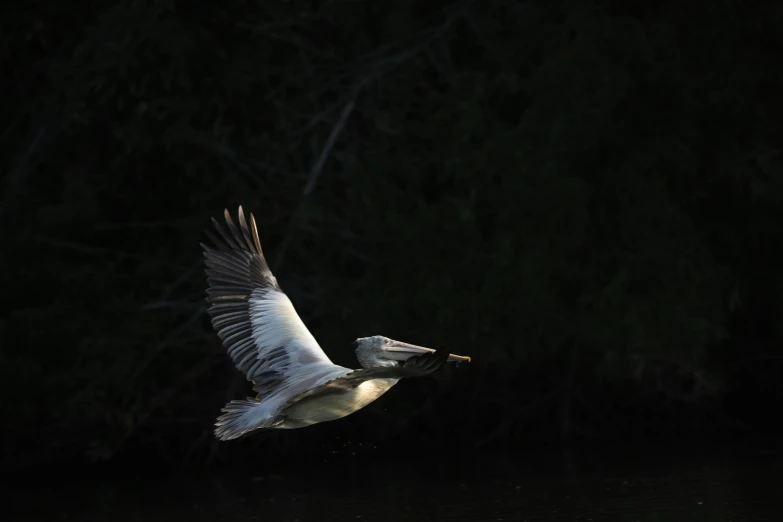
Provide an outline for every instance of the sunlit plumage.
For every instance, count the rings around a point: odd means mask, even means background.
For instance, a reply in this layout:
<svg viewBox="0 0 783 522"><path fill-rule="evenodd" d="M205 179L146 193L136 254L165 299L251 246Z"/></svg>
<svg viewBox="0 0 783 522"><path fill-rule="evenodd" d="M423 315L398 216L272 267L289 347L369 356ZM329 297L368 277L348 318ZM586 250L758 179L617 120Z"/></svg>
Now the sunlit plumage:
<svg viewBox="0 0 783 522"><path fill-rule="evenodd" d="M235 439L255 430L275 428L290 429L338 419L357 411L381 396L402 378L426 375L438 369L447 361L469 361L470 358L450 354L445 350L434 350L377 336L356 339L356 354L362 369L354 370L333 364L299 317L287 295L281 290L264 257L253 215L246 221L241 205L238 212L238 226L234 224L227 209L224 213L226 227L213 219L218 236L206 231L214 245L202 245L206 264L208 312L212 323L235 365L253 384L257 397L231 401L222 410L223 414L217 420L215 434L221 440Z"/></svg>

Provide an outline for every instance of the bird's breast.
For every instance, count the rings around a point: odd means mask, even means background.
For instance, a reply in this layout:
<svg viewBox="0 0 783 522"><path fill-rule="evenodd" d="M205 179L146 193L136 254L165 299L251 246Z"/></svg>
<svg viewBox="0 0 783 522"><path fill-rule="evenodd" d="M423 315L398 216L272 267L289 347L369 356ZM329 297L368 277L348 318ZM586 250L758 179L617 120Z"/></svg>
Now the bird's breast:
<svg viewBox="0 0 783 522"><path fill-rule="evenodd" d="M371 379L354 388L337 393L331 391L322 394L315 393L293 404L282 413L286 419L282 428L296 428L308 426L317 423L340 419L363 408L378 398L391 388L399 379Z"/></svg>

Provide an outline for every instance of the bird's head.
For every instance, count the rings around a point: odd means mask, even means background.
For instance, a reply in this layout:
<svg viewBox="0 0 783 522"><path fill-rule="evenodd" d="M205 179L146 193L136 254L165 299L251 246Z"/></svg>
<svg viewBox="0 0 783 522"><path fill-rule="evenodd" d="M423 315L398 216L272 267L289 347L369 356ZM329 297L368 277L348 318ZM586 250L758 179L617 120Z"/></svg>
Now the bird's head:
<svg viewBox="0 0 783 522"><path fill-rule="evenodd" d="M355 340L357 360L365 368L385 366L395 366L414 356L435 352L435 350L394 340L384 336L376 335L369 337L359 338ZM470 362L470 357L450 354L447 361L456 362Z"/></svg>

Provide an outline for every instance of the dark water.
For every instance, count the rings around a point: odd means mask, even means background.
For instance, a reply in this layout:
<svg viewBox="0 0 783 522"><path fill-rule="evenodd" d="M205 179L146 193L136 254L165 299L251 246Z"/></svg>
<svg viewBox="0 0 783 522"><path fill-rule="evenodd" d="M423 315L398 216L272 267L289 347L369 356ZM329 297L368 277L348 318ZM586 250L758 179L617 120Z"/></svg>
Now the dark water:
<svg viewBox="0 0 783 522"><path fill-rule="evenodd" d="M14 520L70 520L126 522L137 521L395 521L418 520L465 522L470 521L734 521L783 521L783 452L759 447L723 448L670 451L632 450L597 453L580 451L546 453L538 451L476 455L416 455L415 449L393 455L389 454L336 455L314 464L266 469L262 462L250 462L240 471L218 471L153 478L154 473L101 480L73 478L42 487L14 486L11 512Z"/></svg>

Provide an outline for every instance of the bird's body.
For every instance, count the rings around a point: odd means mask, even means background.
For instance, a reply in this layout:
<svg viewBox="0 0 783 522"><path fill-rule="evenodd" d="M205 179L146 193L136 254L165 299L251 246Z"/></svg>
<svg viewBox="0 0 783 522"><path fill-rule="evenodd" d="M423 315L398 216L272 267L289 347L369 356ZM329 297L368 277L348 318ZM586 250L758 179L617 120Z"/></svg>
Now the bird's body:
<svg viewBox="0 0 783 522"><path fill-rule="evenodd" d="M286 410L286 419L280 427L285 428L297 428L309 426L316 423L340 419L363 408L381 396L397 383L399 379L389 378L381 378L368 380L351 389L338 391L331 393L322 393L320 388L316 388L312 393L308 393L291 403Z"/></svg>
<svg viewBox="0 0 783 522"><path fill-rule="evenodd" d="M342 418L368 405L386 392L402 378L426 375L439 368L446 360L461 361L469 358L395 341L380 335L357 339L357 356L363 368L354 370L334 364L323 351L299 317L287 295L281 290L265 260L252 213L249 226L239 206L239 228L235 226L227 210L224 214L228 230L212 219L220 237L208 233L215 246L202 245L207 269L209 313L212 323L234 363L254 385L257 397L228 402L216 424L216 436L222 440L234 439L258 429L293 429Z"/></svg>

